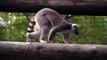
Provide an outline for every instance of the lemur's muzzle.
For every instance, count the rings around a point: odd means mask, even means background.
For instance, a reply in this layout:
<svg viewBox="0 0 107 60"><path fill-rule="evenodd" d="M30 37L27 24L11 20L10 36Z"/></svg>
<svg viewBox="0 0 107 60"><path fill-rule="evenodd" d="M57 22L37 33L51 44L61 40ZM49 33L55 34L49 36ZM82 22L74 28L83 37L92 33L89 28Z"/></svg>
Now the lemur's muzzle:
<svg viewBox="0 0 107 60"><path fill-rule="evenodd" d="M79 35L78 26L74 25L76 26L73 26L73 32L77 35Z"/></svg>

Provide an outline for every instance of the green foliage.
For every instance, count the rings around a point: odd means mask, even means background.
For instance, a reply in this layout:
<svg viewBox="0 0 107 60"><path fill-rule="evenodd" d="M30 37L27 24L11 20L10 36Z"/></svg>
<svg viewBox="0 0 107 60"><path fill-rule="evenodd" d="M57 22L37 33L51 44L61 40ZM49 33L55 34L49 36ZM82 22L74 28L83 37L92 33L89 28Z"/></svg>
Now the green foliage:
<svg viewBox="0 0 107 60"><path fill-rule="evenodd" d="M79 29L80 35L76 35L73 33L72 33L69 35L70 39L72 42L84 44L84 43L87 44L105 44L107 43L106 38L107 40L106 34L107 36L107 26L106 28L107 24L106 25L107 21L107 17L105 16L73 16L73 17L69 19L69 22L78 24L79 25ZM0 19L0 40L9 41L25 41L26 37L26 31L28 24L27 20L24 14L22 13L11 13L5 12L7 13L1 12L0 13L0 17L3 18L5 23L3 24L2 24ZM55 38L54 39L55 42L58 42L63 43L62 38L60 34L56 34ZM31 13L29 17L31 18L33 14L34 17L34 13Z"/></svg>
<svg viewBox="0 0 107 60"><path fill-rule="evenodd" d="M3 13L3 11L0 15L4 20L5 22L5 26L1 26L0 29L1 29L0 34L0 38L1 40L10 41L21 41L25 40L25 36L27 25L27 21L25 16L21 13Z"/></svg>
<svg viewBox="0 0 107 60"><path fill-rule="evenodd" d="M77 36L73 34L70 35L71 40L77 42L75 43L80 43L93 44L106 44L105 40L106 42L106 38L104 38L105 35L103 34L107 33L107 31L103 31L106 29L104 24L107 22L104 21L104 17L102 16L76 16L70 19L72 20L69 20L73 23L77 23L79 26L79 30L80 34L81 35Z"/></svg>

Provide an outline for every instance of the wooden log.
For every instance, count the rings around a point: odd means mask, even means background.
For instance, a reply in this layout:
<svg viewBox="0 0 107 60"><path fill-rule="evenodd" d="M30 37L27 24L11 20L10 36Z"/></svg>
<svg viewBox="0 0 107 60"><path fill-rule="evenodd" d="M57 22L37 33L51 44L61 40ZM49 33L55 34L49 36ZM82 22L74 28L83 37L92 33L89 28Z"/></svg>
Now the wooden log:
<svg viewBox="0 0 107 60"><path fill-rule="evenodd" d="M107 0L13 0L15 1L11 0L1 0L0 3L0 11L15 12L36 12L42 8L48 8L46 7L51 8L59 12L59 13L66 14L81 15L107 15Z"/></svg>
<svg viewBox="0 0 107 60"><path fill-rule="evenodd" d="M5 42L1 41L0 44L0 59L5 60L107 60L107 45L93 45L77 44L66 44L50 43L45 43L29 42Z"/></svg>

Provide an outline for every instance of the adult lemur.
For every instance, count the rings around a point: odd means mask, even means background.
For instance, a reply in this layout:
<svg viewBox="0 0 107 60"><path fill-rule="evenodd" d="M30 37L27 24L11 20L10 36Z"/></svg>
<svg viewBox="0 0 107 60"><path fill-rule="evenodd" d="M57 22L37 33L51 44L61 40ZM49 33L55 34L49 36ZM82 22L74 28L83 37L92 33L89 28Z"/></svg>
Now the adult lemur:
<svg viewBox="0 0 107 60"><path fill-rule="evenodd" d="M57 12L56 11L49 8L44 8L39 11L37 13L31 20L31 22L29 22L29 27L27 33L27 41L34 41L38 39L39 39L40 42L51 42L54 35L58 32L60 32L63 38L65 44L66 43L70 43L69 38L69 31L70 31L76 34L80 34L78 32L78 28L76 24L69 23ZM47 41L45 40L48 39Z"/></svg>

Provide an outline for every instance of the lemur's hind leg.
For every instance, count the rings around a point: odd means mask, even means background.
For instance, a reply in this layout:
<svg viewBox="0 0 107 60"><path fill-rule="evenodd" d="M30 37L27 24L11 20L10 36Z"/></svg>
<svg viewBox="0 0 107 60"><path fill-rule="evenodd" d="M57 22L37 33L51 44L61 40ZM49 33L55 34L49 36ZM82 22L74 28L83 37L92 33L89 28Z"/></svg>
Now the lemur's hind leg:
<svg viewBox="0 0 107 60"><path fill-rule="evenodd" d="M47 39L46 39L50 29L49 28L48 26L43 26L43 28L41 30L40 40L39 38L40 42L47 42Z"/></svg>

